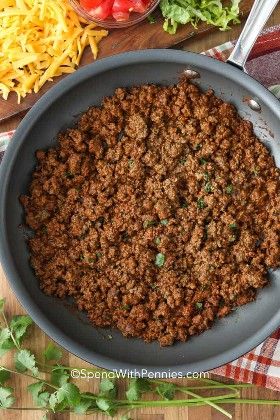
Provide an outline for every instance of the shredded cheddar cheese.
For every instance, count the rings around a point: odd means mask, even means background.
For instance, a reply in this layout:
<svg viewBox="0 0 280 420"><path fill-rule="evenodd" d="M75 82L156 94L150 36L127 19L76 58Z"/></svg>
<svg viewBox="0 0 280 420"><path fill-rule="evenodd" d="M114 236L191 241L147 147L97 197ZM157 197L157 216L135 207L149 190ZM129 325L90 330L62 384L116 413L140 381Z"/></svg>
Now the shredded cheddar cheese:
<svg viewBox="0 0 280 420"><path fill-rule="evenodd" d="M89 23L75 13L66 0L0 0L0 93L5 100L11 92L16 92L19 101L33 91L37 93L46 82L65 73L71 73L75 71L80 62L85 47L89 45L95 60L98 53L98 44L103 37L107 36L107 31L102 29L95 29L97 25L93 23Z"/></svg>

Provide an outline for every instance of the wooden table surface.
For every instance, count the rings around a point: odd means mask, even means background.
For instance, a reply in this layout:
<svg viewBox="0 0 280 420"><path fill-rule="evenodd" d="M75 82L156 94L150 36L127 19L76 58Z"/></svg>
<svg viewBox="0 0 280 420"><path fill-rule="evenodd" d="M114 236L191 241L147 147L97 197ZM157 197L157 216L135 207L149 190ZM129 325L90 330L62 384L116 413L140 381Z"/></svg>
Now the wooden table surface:
<svg viewBox="0 0 280 420"><path fill-rule="evenodd" d="M210 407L202 407L200 408L168 408L162 409L158 408L154 408L136 412L133 415L133 419L140 420L220 420L226 418ZM224 407L231 412L235 420L280 420L280 407L237 405L235 406ZM198 52L209 49L209 48L237 37L241 29L240 25L234 27L230 32L219 32L207 35L207 38L196 39L192 39L179 46L187 50ZM6 297L6 308L8 315L25 313L23 309L11 291L4 274L1 269L0 274L0 296ZM242 396L246 398L273 399L279 400L280 393L263 388L255 387L251 389L242 391ZM0 418L7 420L41 420L42 414L35 411L10 412L6 411L1 413ZM29 382L25 378L20 380L17 376L13 381L17 390L16 395L21 406L31 406L31 396L27 395L26 388ZM33 329L32 339L29 344L29 348L35 352L40 352L50 340L46 335L37 328ZM64 363L70 366L87 366L86 363L69 353L65 355ZM51 415L51 420L85 420L90 416L80 416L60 414ZM0 124L0 132L16 128L21 118L17 117L4 123ZM269 21L268 26L280 24L280 6L279 4ZM93 380L80 385L89 391L93 391L97 384L97 380ZM107 418L101 415L92 415L90 418L97 420L101 420ZM6 356L5 362L9 365L12 361L10 356Z"/></svg>

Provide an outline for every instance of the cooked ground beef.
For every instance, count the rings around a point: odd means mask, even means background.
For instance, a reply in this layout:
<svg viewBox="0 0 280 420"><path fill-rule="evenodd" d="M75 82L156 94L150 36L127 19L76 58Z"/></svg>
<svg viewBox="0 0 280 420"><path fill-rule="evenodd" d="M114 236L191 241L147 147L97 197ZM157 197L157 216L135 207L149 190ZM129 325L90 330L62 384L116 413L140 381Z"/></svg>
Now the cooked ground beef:
<svg viewBox="0 0 280 420"><path fill-rule="evenodd" d="M26 216L26 223L34 232L34 237L29 240L31 262L44 293L62 298L73 297L79 310L85 311L93 325L100 327L116 327L126 336L140 337L146 341L158 340L161 346L171 345L176 340L182 341L211 327L216 317L224 317L233 309L255 299L257 290L267 285L267 270L280 266L280 183L279 172L269 152L254 134L251 122L240 118L234 106L217 98L211 90L204 93L185 79L176 85L165 87L150 85L117 90L113 96L105 98L101 106L91 108L81 116L75 128L59 134L57 147L37 152L38 165L33 174L29 194L21 197Z"/></svg>

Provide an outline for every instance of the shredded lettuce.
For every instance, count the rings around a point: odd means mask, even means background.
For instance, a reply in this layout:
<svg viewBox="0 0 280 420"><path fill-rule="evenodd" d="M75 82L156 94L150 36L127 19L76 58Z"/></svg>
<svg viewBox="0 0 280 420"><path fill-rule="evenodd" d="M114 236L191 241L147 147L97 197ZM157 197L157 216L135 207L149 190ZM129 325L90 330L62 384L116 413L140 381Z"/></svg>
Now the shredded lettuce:
<svg viewBox="0 0 280 420"><path fill-rule="evenodd" d="M208 24L216 26L223 30L229 29L229 23L239 23L238 14L239 16L239 4L240 0L232 0L230 5L226 6L219 0L160 0L160 9L165 19L163 27L165 31L169 32L171 34L175 34L179 24L184 24L191 23L195 28L200 21L206 22Z"/></svg>

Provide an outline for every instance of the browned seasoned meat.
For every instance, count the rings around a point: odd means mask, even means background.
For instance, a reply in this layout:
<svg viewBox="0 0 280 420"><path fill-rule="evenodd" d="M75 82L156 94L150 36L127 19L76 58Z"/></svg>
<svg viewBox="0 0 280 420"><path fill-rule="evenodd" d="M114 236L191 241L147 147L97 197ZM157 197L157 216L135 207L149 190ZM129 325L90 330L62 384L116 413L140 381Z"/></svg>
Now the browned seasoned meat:
<svg viewBox="0 0 280 420"><path fill-rule="evenodd" d="M140 337L146 341L158 340L162 346L170 345L177 340L183 341L211 327L216 317L224 317L235 307L254 300L257 290L267 285L267 270L280 266L280 189L279 172L269 152L254 134L251 122L241 119L234 106L217 98L211 90L204 93L184 79L174 86L164 87L148 85L126 89L117 89L114 95L105 99L100 107L93 107L83 114L75 127L59 134L57 147L37 152L38 165L34 172L28 195L20 197L26 216L26 222L35 232L35 237L29 240L31 262L44 293L62 298L73 296L79 310L84 310L94 326L118 328L126 336Z"/></svg>

